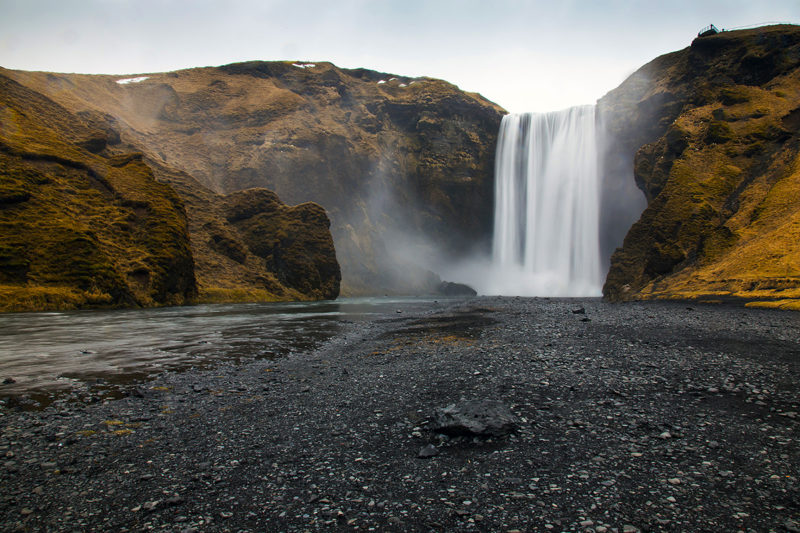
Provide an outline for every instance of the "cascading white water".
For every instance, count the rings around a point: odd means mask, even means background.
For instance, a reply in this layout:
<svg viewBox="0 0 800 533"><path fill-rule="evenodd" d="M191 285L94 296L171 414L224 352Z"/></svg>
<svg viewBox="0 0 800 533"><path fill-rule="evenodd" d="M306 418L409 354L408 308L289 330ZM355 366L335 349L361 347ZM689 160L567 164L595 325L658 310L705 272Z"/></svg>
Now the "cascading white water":
<svg viewBox="0 0 800 533"><path fill-rule="evenodd" d="M492 275L486 293L531 296L600 296L602 286L599 244L599 206L600 202L599 139L594 106L580 106L561 111L541 114L516 114L503 117L499 135L495 171L495 219Z"/></svg>

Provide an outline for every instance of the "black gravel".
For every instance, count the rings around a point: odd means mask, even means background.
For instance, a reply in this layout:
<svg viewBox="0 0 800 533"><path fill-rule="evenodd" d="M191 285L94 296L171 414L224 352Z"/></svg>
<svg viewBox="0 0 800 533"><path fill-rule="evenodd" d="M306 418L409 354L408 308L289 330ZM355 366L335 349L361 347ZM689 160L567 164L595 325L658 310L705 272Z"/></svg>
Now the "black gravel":
<svg viewBox="0 0 800 533"><path fill-rule="evenodd" d="M84 405L59 400L41 412L0 409L0 531L328 531L332 530L463 531L800 531L798 427L800 360L800 313L678 303L607 304L596 300L477 298L428 312L396 314L353 327L315 351L286 358L164 375L125 398ZM430 430L427 423L437 409L464 400L493 400L508 406L519 421L519 430L507 437L447 437Z"/></svg>

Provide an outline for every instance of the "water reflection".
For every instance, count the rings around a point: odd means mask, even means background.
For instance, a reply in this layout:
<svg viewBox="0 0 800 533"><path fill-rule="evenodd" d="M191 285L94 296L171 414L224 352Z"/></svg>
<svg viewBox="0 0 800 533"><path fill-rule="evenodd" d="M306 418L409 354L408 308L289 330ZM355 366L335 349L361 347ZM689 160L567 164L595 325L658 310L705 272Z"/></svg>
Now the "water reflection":
<svg viewBox="0 0 800 533"><path fill-rule="evenodd" d="M90 311L11 314L0 315L0 381L10 381L0 386L0 396L48 393L91 385L126 384L146 379L163 371L209 366L224 361L278 357L312 349L341 330L345 323L393 315L399 310L421 309L432 304L432 300L403 298L363 298L305 303L206 305L138 310Z"/></svg>

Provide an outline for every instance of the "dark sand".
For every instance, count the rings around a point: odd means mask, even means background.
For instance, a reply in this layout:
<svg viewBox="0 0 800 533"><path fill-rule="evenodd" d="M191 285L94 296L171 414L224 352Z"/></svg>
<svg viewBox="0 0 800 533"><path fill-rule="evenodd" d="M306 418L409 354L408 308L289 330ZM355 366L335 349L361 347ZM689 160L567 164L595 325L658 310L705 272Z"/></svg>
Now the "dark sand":
<svg viewBox="0 0 800 533"><path fill-rule="evenodd" d="M165 374L127 398L88 405L58 402L39 413L0 408L0 531L72 530L263 531L395 530L400 531L800 531L798 416L800 409L800 313L678 303L609 304L598 301L480 298L441 305L431 312L394 314L353 328L312 352L212 370ZM443 438L428 429L427 420L436 409L463 399L490 399L505 402L521 421L519 431L507 438ZM433 442L439 455L418 459L419 450Z"/></svg>

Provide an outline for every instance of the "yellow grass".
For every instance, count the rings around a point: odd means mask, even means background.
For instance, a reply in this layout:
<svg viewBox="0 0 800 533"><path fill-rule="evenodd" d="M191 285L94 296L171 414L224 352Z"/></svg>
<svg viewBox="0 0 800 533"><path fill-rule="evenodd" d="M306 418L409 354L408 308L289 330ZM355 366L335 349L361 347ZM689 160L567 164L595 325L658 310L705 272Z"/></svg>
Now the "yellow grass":
<svg viewBox="0 0 800 533"><path fill-rule="evenodd" d="M785 310L800 311L800 299L785 299L781 300L759 301L748 302L745 307L756 308L780 309Z"/></svg>
<svg viewBox="0 0 800 533"><path fill-rule="evenodd" d="M254 288L233 288L209 287L207 288L202 288L198 297L198 303L208 304L219 303L240 303L263 302L275 302L285 300L266 290Z"/></svg>
<svg viewBox="0 0 800 533"><path fill-rule="evenodd" d="M113 301L112 297L105 293L85 291L71 287L57 286L28 286L0 285L0 312L16 312L54 310L60 311L76 309L89 306L110 306Z"/></svg>

